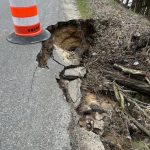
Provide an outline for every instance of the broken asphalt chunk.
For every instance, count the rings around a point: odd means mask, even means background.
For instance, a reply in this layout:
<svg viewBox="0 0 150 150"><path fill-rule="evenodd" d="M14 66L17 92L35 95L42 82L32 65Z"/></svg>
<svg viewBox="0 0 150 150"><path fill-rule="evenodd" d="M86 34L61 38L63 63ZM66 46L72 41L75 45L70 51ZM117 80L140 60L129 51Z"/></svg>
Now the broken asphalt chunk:
<svg viewBox="0 0 150 150"><path fill-rule="evenodd" d="M86 74L86 68L84 67L77 67L75 68L68 68L63 71L61 75L62 77L62 78L70 80L74 80L75 79L84 77Z"/></svg>
<svg viewBox="0 0 150 150"><path fill-rule="evenodd" d="M81 80L79 79L77 79L69 82L67 87L68 89L67 88L68 92L68 93L73 102L74 107L76 108L80 105L82 96L81 91L80 87L81 89Z"/></svg>
<svg viewBox="0 0 150 150"><path fill-rule="evenodd" d="M70 51L66 51L59 47L55 45L54 44L53 56L54 60L60 64L64 66L77 65L81 64L80 63L80 60L78 56L77 57L77 53L76 55L75 53Z"/></svg>

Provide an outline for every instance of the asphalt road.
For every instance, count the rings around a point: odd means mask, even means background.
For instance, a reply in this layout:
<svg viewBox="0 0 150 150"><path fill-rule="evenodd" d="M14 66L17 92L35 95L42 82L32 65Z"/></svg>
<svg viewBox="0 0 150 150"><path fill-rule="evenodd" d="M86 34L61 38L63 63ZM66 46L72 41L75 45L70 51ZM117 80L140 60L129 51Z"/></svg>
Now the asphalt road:
<svg viewBox="0 0 150 150"><path fill-rule="evenodd" d="M51 60L49 63L49 69L42 69L37 67L36 57L41 47L41 43L37 44L25 46L15 45L11 44L6 41L6 36L12 32L13 28L12 23L11 16L9 12L9 5L8 0L1 0L0 3L0 149L3 150L71 150L70 144L69 131L68 129L71 118L69 106L65 100L62 92L59 88L57 83L55 77L63 68ZM37 0L38 2L40 17L42 25L45 27L51 24L55 24L56 22L61 20L65 20L64 10L63 9L62 0L49 0L47 1Z"/></svg>

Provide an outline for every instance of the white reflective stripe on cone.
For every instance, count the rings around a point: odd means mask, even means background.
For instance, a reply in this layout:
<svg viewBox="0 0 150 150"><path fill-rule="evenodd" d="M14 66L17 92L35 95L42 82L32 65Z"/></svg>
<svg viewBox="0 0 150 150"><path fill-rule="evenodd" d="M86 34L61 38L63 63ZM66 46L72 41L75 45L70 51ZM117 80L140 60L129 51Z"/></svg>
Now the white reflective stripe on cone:
<svg viewBox="0 0 150 150"><path fill-rule="evenodd" d="M36 0L9 0L10 2L10 6L17 7L29 7L35 5L36 5Z"/></svg>
<svg viewBox="0 0 150 150"><path fill-rule="evenodd" d="M41 21L39 21L39 17L37 14L37 16L25 18L20 18L12 17L13 19L14 25L21 26L29 26L37 24Z"/></svg>

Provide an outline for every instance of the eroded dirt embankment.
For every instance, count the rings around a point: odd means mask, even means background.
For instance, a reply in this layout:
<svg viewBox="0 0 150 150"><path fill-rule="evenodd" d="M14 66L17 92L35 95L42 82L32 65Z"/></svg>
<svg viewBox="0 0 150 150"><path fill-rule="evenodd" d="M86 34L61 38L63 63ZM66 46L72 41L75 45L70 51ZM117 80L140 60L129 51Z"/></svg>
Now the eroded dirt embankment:
<svg viewBox="0 0 150 150"><path fill-rule="evenodd" d="M58 63L64 66L64 70L60 73L60 77L57 80L63 90L68 102L72 105L72 108L76 111L78 120L76 126L83 128L88 131L93 132L101 137L106 149L134 149L134 142L143 141L146 146L149 146L150 122L149 117L150 109L149 111L150 75L150 59L149 54L150 40L150 32L145 33L145 32L129 34L127 29L124 31L123 23L116 19L106 18L93 20L73 20L66 22L60 22L54 26L50 26L47 28L51 33L52 35L50 39L42 43L42 48L40 53L38 54L37 59L40 67L47 67L47 60L51 57Z"/></svg>
<svg viewBox="0 0 150 150"><path fill-rule="evenodd" d="M48 40L43 42L41 50L37 57L37 61L38 61L40 67L46 67L48 59L52 56L55 59L53 55L52 54L55 49L58 53L62 51L61 55L62 54L64 58L62 59L67 59L67 57L69 62L69 59L77 61L77 60L81 61L81 58L84 53L88 52L90 45L92 45L93 41L92 34L95 32L93 26L93 20L85 20L87 21L79 20L71 20L67 22L60 22L55 25L50 26L46 29L53 35ZM77 63L75 64L79 64L81 63ZM67 63L66 66L68 65Z"/></svg>

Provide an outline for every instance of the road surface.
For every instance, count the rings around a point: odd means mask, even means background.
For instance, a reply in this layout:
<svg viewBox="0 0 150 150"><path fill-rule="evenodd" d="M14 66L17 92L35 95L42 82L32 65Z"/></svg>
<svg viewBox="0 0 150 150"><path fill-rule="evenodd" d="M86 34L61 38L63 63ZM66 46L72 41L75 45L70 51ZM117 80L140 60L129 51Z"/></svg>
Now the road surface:
<svg viewBox="0 0 150 150"><path fill-rule="evenodd" d="M9 5L8 0L1 0L0 3L0 71L0 149L3 150L70 150L71 148L70 144L69 131L69 124L71 120L70 109L67 103L64 98L62 91L60 90L56 81L55 76L63 69L58 64L51 60L49 63L49 69L42 69L37 67L36 57L40 50L41 44L37 44L25 46L15 45L11 44L6 41L6 36L12 32L13 28L12 23L11 16L9 12ZM56 22L61 20L65 20L64 9L63 10L62 0L51 0L45 1L41 0L37 0L39 8L40 17L43 27L46 27L51 24L55 24Z"/></svg>

